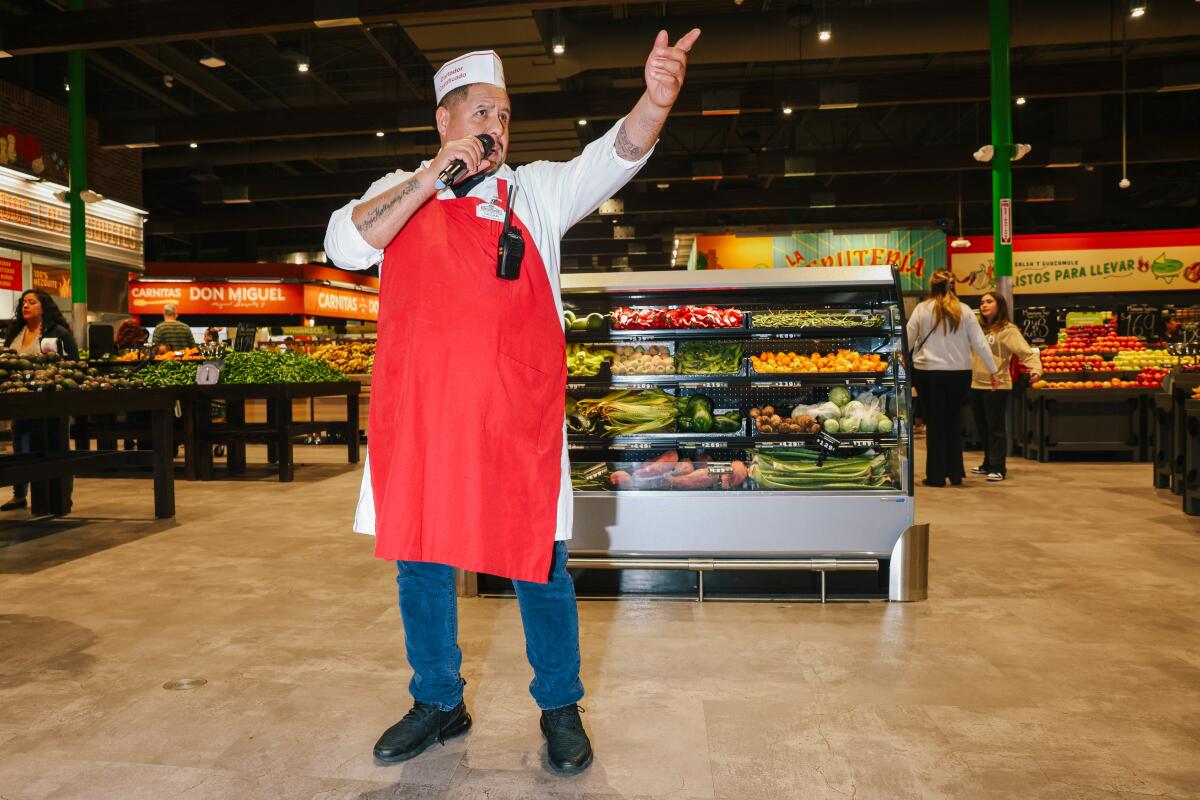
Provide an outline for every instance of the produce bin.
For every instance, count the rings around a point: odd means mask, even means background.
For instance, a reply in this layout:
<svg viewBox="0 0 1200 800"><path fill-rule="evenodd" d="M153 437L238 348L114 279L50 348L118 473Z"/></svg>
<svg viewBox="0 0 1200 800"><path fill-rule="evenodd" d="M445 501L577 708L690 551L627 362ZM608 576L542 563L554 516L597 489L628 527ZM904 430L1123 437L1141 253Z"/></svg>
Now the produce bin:
<svg viewBox="0 0 1200 800"><path fill-rule="evenodd" d="M1185 477L1186 433L1186 403L1190 401L1193 390L1200 385L1200 373L1174 373L1163 386L1172 400L1172 428L1173 434L1172 457L1172 478L1171 487L1174 494L1182 495Z"/></svg>
<svg viewBox="0 0 1200 800"><path fill-rule="evenodd" d="M1055 453L1108 453L1128 455L1132 461L1147 461L1149 456L1147 442L1147 403L1149 395L1147 389L1032 389L1028 394L1037 401L1038 417L1036 436L1039 447L1038 461L1048 462Z"/></svg>
<svg viewBox="0 0 1200 800"><path fill-rule="evenodd" d="M571 566L593 568L692 569L701 573L715 569L877 570L890 575L892 556L914 524L913 459L910 427L911 389L901 356L905 348L903 308L897 276L889 267L828 270L630 273L564 275L562 281L563 304L578 319L619 309L639 309L644 319L654 320L652 310L703 304L740 311L750 323L737 329L567 331L567 345L662 347L673 356L676 374L639 377L604 374L568 378L568 448L576 494ZM740 412L742 424L734 431L695 433L667 418L695 395L704 395L714 412ZM625 431L640 418L655 430L642 436L609 435L609 424ZM767 407L776 419L764 427L758 419ZM765 318L791 324L765 327L755 323ZM923 564L920 559L902 559L897 565ZM891 599L922 599L906 592ZM880 579L880 586L908 584Z"/></svg>
<svg viewBox="0 0 1200 800"><path fill-rule="evenodd" d="M1185 403L1184 430L1185 436L1184 475L1181 490L1183 511L1189 515L1200 515L1200 401L1188 399Z"/></svg>
<svg viewBox="0 0 1200 800"><path fill-rule="evenodd" d="M1153 457L1153 484L1155 489L1171 489L1173 481L1175 436L1174 427L1173 398L1167 391L1153 394L1150 411L1152 422L1150 426Z"/></svg>

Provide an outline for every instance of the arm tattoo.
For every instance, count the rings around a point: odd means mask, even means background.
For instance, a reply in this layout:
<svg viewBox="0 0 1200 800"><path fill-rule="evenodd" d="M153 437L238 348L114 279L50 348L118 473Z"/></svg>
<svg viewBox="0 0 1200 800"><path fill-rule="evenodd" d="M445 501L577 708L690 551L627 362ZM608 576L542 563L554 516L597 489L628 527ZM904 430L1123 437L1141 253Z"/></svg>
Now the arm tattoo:
<svg viewBox="0 0 1200 800"><path fill-rule="evenodd" d="M400 191L391 199L378 205L368 213L361 223L356 223L356 227L360 234L364 235L385 215L397 204L407 196L415 192L419 187L419 181L414 177L402 184Z"/></svg>
<svg viewBox="0 0 1200 800"><path fill-rule="evenodd" d="M645 150L633 143L628 136L625 129L627 123L623 123L618 132L614 146L616 154L626 160L632 161L639 159Z"/></svg>

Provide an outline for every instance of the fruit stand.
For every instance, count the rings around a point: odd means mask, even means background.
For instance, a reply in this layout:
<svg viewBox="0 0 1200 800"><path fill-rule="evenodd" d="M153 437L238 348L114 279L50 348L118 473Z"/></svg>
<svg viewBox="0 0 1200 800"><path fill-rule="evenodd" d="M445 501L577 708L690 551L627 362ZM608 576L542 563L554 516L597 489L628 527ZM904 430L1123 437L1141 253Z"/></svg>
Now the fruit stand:
<svg viewBox="0 0 1200 800"><path fill-rule="evenodd" d="M889 267L565 275L562 280L568 357L567 442L576 501L570 565L598 569L680 569L697 571L701 600L706 570L813 570L820 573L823 600L827 571L879 571L878 586L893 600L924 599L928 527L914 524L912 445L909 426L911 392L903 365L904 321L898 281Z"/></svg>
<svg viewBox="0 0 1200 800"><path fill-rule="evenodd" d="M1179 359L1164 348L1153 348L1138 336L1117 334L1118 321L1114 316L1103 322L1071 326L1058 333L1057 343L1042 350L1043 377L1024 391L1018 434L1026 458L1046 462L1056 453L1125 454L1135 461L1153 460L1155 453L1153 396L1161 389L1164 378Z"/></svg>
<svg viewBox="0 0 1200 800"><path fill-rule="evenodd" d="M43 389L39 391L7 391L0 395L0 419L32 420L32 453L0 457L0 484L9 485L19 481L30 483L31 510L35 514L66 515L72 510L68 479L112 468L152 467L154 511L156 518L172 518L175 514L175 501L171 425L178 392L173 389L128 388L115 390L87 389ZM131 411L149 412L153 446L150 451L70 450L69 418L97 414L112 414Z"/></svg>
<svg viewBox="0 0 1200 800"><path fill-rule="evenodd" d="M1184 453L1183 476L1180 489L1183 511L1189 515L1200 515L1200 399L1193 399L1185 402L1184 433Z"/></svg>

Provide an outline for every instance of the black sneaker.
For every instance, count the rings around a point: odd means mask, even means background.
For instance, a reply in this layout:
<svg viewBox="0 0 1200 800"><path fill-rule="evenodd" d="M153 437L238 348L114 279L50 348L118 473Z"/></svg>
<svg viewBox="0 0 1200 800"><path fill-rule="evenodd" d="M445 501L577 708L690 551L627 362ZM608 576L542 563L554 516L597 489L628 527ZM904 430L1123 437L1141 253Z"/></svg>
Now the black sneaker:
<svg viewBox="0 0 1200 800"><path fill-rule="evenodd" d="M416 702L410 711L398 722L385 731L374 747L374 757L383 763L398 763L411 759L423 752L435 743L444 743L445 739L463 734L471 727L472 720L465 707L465 702L460 702L452 711L442 711L435 705Z"/></svg>
<svg viewBox="0 0 1200 800"><path fill-rule="evenodd" d="M592 763L593 751L580 717L581 708L573 704L542 712L540 726L548 745L548 754L550 763L554 769L562 773L571 774L582 772Z"/></svg>
<svg viewBox="0 0 1200 800"><path fill-rule="evenodd" d="M982 475L986 475L991 472L991 468L984 466L975 466L977 467L972 467L970 471L974 474Z"/></svg>

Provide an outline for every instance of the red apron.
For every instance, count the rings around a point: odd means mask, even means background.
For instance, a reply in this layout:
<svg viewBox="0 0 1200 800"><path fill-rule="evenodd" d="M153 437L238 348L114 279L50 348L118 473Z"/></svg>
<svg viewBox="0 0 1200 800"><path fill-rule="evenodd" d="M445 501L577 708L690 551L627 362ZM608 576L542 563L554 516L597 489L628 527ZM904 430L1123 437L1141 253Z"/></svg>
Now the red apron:
<svg viewBox="0 0 1200 800"><path fill-rule="evenodd" d="M528 230L514 213L511 224L520 229L527 245L518 281L496 278L497 244L503 224L477 215L480 198L427 201L386 248L381 271L379 333L371 392L369 448L377 534L376 557L438 563L519 580L545 583L548 579L555 536L560 485L566 373L564 335L546 269ZM500 179L498 206L508 209L508 184Z"/></svg>

